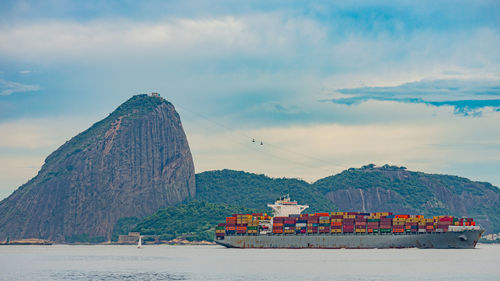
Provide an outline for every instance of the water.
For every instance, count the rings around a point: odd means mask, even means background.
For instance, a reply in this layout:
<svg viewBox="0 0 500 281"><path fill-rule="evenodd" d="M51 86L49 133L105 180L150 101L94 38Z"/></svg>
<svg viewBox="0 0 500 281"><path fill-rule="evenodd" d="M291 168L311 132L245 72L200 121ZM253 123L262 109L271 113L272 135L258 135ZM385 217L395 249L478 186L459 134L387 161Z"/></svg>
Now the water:
<svg viewBox="0 0 500 281"><path fill-rule="evenodd" d="M164 245L144 246L140 250L135 246L76 246L64 245L42 246L0 246L0 280L500 280L500 245L479 245L475 250L404 249L336 250L306 249L301 250L285 249L228 249L218 246L170 246Z"/></svg>

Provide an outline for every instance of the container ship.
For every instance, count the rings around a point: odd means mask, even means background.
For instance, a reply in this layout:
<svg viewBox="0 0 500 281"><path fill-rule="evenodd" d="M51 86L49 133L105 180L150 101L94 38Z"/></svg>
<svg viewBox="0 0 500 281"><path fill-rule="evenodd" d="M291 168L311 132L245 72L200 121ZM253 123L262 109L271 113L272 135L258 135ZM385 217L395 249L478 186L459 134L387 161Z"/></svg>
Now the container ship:
<svg viewBox="0 0 500 281"><path fill-rule="evenodd" d="M426 218L422 215L396 214L389 212L366 213L358 212L342 212L301 214L308 206L299 204L288 196L280 197L274 204L267 205L273 210L273 217L264 213L244 214L235 214L226 218L226 223L220 223L216 226L215 243L230 248L322 248L329 249L352 248L360 249L379 248L433 248L446 249L450 248L471 249L475 247L484 230L475 224L472 218L458 218L451 216L436 216L432 218Z"/></svg>

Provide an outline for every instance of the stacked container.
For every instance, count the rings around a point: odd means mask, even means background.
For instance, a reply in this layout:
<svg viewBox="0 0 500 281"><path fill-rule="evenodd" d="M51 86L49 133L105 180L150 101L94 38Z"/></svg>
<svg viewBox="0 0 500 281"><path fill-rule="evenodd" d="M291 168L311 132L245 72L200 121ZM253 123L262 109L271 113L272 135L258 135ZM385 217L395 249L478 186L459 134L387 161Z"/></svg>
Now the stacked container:
<svg viewBox="0 0 500 281"><path fill-rule="evenodd" d="M343 232L346 233L353 233L354 231L354 224L355 220L354 218L350 218L350 215L346 215L348 216L344 216L343 223Z"/></svg>
<svg viewBox="0 0 500 281"><path fill-rule="evenodd" d="M448 230L448 226L453 225L453 217L447 216L439 216L438 218L437 216L437 221L435 231L438 232L447 232Z"/></svg>
<svg viewBox="0 0 500 281"><path fill-rule="evenodd" d="M318 233L319 227L319 217L315 215L313 215L307 217L307 233L310 234L314 234Z"/></svg>
<svg viewBox="0 0 500 281"><path fill-rule="evenodd" d="M319 233L330 233L330 218L329 214L326 213L325 213L320 216L319 219ZM324 215L326 214L326 216Z"/></svg>
<svg viewBox="0 0 500 281"><path fill-rule="evenodd" d="M390 233L392 229L392 226L393 218L391 218L387 216L380 218L379 228L379 232L382 233Z"/></svg>
<svg viewBox="0 0 500 281"><path fill-rule="evenodd" d="M364 233L366 232L367 220L365 217L365 214L360 214L356 216L355 221L355 232L358 233Z"/></svg>
<svg viewBox="0 0 500 281"><path fill-rule="evenodd" d="M285 217L284 220L284 231L282 231L286 234L295 234L295 226L297 217Z"/></svg>
<svg viewBox="0 0 500 281"><path fill-rule="evenodd" d="M396 215L396 216L393 220L392 232L395 233L404 233L405 231L406 215Z"/></svg>
<svg viewBox="0 0 500 281"><path fill-rule="evenodd" d="M367 232L370 233L378 233L380 228L380 218L377 216L370 216L367 220Z"/></svg>
<svg viewBox="0 0 500 281"><path fill-rule="evenodd" d="M331 218L331 233L341 233L342 231L342 222L343 220L342 215L332 215Z"/></svg>
<svg viewBox="0 0 500 281"><path fill-rule="evenodd" d="M296 229L296 234L306 234L307 232L307 219L304 219L304 217L300 218L296 221L295 231Z"/></svg>
<svg viewBox="0 0 500 281"><path fill-rule="evenodd" d="M273 220L273 233L276 234L283 234L284 232L284 221L285 217L274 217Z"/></svg>
<svg viewBox="0 0 500 281"><path fill-rule="evenodd" d="M293 215L286 217L274 217L272 220L272 234L299 235L326 234L356 233L357 234L388 234L392 233L397 234L401 234L405 233L410 234L440 232L447 232L449 226L474 226L475 223L472 218L457 218L450 216L437 216L433 218L425 218L421 215L394 215L388 212L369 213L347 212L334 212L330 214L324 213ZM236 214L226 218L226 223L219 223L216 227L215 231L217 239L222 239L226 235L259 235L259 231L271 228L269 221L271 217L263 213L255 213L253 214Z"/></svg>

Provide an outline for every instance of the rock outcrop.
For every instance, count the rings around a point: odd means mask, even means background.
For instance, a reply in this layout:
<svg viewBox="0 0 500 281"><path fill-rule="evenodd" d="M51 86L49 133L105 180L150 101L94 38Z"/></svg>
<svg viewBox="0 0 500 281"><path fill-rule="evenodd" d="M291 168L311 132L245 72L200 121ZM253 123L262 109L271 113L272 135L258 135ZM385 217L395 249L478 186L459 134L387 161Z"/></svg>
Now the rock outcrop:
<svg viewBox="0 0 500 281"><path fill-rule="evenodd" d="M152 214L160 208L174 204L195 195L195 177L193 161L186 137L179 117L172 104L158 96L138 95L128 100L107 117L90 128L71 139L47 157L39 173L31 180L17 189L12 195L0 202L0 239L40 238L56 241L66 241L78 236L108 240L116 221L123 217L142 217Z"/></svg>
<svg viewBox="0 0 500 281"><path fill-rule="evenodd" d="M335 175L321 179L312 184L296 179L275 179L262 175L228 170L204 172L196 175L197 191L195 199L209 202L230 204L257 209L261 209L281 195L290 194L292 198L300 202L312 206L304 212L332 211L336 209L341 211L388 212L403 214L423 214L427 216L448 215L472 217L490 233L495 232L500 232L500 188L485 182L479 182L456 176L432 174L410 171L403 167L367 165L358 169L352 168Z"/></svg>
<svg viewBox="0 0 500 281"><path fill-rule="evenodd" d="M334 204L341 210L358 210L370 212L390 211L396 213L425 214L429 216L446 214L472 217L490 232L500 232L500 189L488 183L471 181L457 176L430 174L410 171L403 167L397 167L386 165L382 167L376 167L371 164L359 169L349 169L339 174L322 179L313 184Z"/></svg>

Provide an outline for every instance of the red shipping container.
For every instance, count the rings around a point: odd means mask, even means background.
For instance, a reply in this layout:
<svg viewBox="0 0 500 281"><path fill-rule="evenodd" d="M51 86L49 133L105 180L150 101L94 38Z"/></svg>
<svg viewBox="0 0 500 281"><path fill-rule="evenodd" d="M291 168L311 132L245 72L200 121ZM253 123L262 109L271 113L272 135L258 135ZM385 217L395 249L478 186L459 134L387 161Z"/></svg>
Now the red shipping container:
<svg viewBox="0 0 500 281"><path fill-rule="evenodd" d="M354 223L354 219L343 219L343 224L346 225L353 225Z"/></svg>

